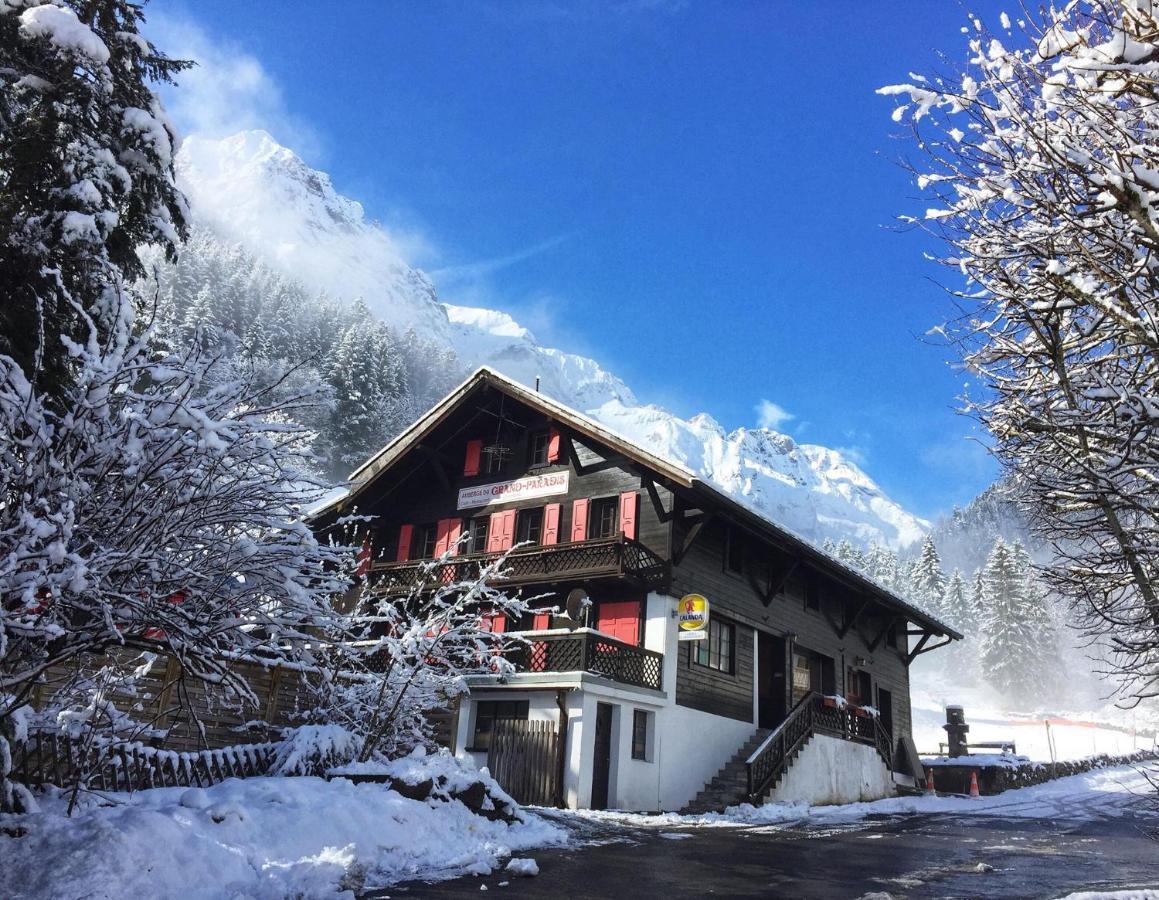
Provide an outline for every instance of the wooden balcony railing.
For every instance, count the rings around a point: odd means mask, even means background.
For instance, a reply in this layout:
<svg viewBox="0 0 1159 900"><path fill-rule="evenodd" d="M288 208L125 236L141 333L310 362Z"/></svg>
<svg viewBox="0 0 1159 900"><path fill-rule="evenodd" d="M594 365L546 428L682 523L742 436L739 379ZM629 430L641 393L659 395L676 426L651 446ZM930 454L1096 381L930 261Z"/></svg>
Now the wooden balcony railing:
<svg viewBox="0 0 1159 900"><path fill-rule="evenodd" d="M642 543L620 536L544 546L538 545L518 548L510 552L504 567L503 584L539 584L576 579L623 578L648 588L662 587L668 580L669 565ZM432 560L380 563L372 565L371 579L374 589L392 593L408 593L415 589L434 588L441 584L476 578L481 568L501 555L496 553L456 556L440 564L432 564Z"/></svg>
<svg viewBox="0 0 1159 900"><path fill-rule="evenodd" d="M872 745L887 767L892 771L892 739L877 717L861 713L856 706L839 704L836 700L813 692L802 698L783 721L746 761L748 801L759 805L799 752L815 733Z"/></svg>
<svg viewBox="0 0 1159 900"><path fill-rule="evenodd" d="M520 672L585 672L601 676L620 683L657 690L662 690L663 654L623 642L591 629L578 629L574 631L528 632L518 635L527 642L513 646L506 654Z"/></svg>

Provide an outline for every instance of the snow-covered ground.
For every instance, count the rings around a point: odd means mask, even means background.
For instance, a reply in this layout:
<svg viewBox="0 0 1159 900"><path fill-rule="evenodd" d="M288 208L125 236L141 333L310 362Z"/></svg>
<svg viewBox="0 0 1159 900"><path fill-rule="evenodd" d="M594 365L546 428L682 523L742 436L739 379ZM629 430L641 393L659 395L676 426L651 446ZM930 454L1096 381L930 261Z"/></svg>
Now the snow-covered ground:
<svg viewBox="0 0 1159 900"><path fill-rule="evenodd" d="M1123 755L1156 747L1156 725L1153 711L1117 709L1113 704L1091 704L1071 709L1059 708L1029 711L1002 708L991 691L954 680L955 674L915 666L912 672L911 704L913 737L918 750L924 754L935 754L947 738L944 728L946 704L962 705L969 728L968 741L975 742L1015 741L1018 754L1039 762L1074 760L1101 754Z"/></svg>
<svg viewBox="0 0 1159 900"><path fill-rule="evenodd" d="M801 803L769 803L757 808L746 804L718 813L687 815L672 813L652 815L607 811L575 811L567 814L578 818L633 826L669 829L682 826L733 827L748 825L845 825L859 822L871 816L930 814L981 815L1019 818L1081 821L1115 815L1136 807L1153 792L1144 770L1134 766L1121 766L1088 772L996 795L974 799L962 797L929 795L889 798L877 801L814 807Z"/></svg>
<svg viewBox="0 0 1159 900"><path fill-rule="evenodd" d="M227 781L206 789L163 788L110 797L107 805L90 798L71 819L64 815L65 797L47 798L38 814L0 817L0 893L6 900L88 898L268 898L332 896L413 878L442 878L465 874L488 874L516 851L566 842L566 831L530 813L524 822L510 826L478 817L457 801L412 801L381 785L309 777L287 778L274 777Z"/></svg>

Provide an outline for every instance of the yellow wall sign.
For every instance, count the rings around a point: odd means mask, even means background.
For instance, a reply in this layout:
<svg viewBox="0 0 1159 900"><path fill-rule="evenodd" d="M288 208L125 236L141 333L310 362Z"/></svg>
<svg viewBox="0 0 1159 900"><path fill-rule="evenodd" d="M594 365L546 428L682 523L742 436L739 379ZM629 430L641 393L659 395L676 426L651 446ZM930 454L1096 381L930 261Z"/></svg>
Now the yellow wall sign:
<svg viewBox="0 0 1159 900"><path fill-rule="evenodd" d="M703 630L707 625L709 614L709 601L700 594L690 593L681 598L678 603L678 619L680 629L687 631Z"/></svg>

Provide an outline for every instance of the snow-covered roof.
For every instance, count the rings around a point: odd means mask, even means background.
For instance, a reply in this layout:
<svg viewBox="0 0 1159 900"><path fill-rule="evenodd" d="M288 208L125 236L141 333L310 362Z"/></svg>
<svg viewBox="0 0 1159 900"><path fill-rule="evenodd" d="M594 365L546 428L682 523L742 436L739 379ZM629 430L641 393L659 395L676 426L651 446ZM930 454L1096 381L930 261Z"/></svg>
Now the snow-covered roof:
<svg viewBox="0 0 1159 900"><path fill-rule="evenodd" d="M684 465L657 455L591 417L518 382L487 366L476 370L429 411L351 474L350 491L314 513L315 517L333 508L348 509L356 503L361 492L382 472L441 423L469 393L482 385L491 385L597 442L614 450L678 486L695 492L728 509L749 528L759 532L770 533L783 542L789 543L794 551L831 569L859 589L871 592L886 604L906 613L911 619L941 635L960 640L962 635L950 626L786 527L699 476Z"/></svg>

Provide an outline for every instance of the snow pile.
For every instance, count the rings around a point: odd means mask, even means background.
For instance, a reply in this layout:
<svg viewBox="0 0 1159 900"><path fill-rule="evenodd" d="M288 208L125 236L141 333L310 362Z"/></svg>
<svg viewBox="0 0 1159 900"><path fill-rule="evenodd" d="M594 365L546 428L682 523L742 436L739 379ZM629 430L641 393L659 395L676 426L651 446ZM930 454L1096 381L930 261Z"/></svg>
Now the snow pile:
<svg viewBox="0 0 1159 900"><path fill-rule="evenodd" d="M1016 769L1024 766L1041 765L1033 762L1027 757L1008 753L998 754L972 754L961 757L952 757L944 756L933 758L923 758L922 763L924 767L963 766L988 767Z"/></svg>
<svg viewBox="0 0 1159 900"><path fill-rule="evenodd" d="M532 877L539 874L539 870L538 865L534 859L526 858L512 858L505 867L505 871L515 876L528 877Z"/></svg>
<svg viewBox="0 0 1159 900"><path fill-rule="evenodd" d="M511 826L477 817L459 802L409 800L382 785L305 777L232 780L204 789L167 788L114 796L115 806L88 805L70 819L62 815L63 799L49 798L39 814L0 817L0 859L4 860L4 894L29 898L88 897L216 898L230 896L268 898L329 896L346 889L357 893L408 879L452 877L464 873L488 874L513 852L566 842L565 832L532 815Z"/></svg>

